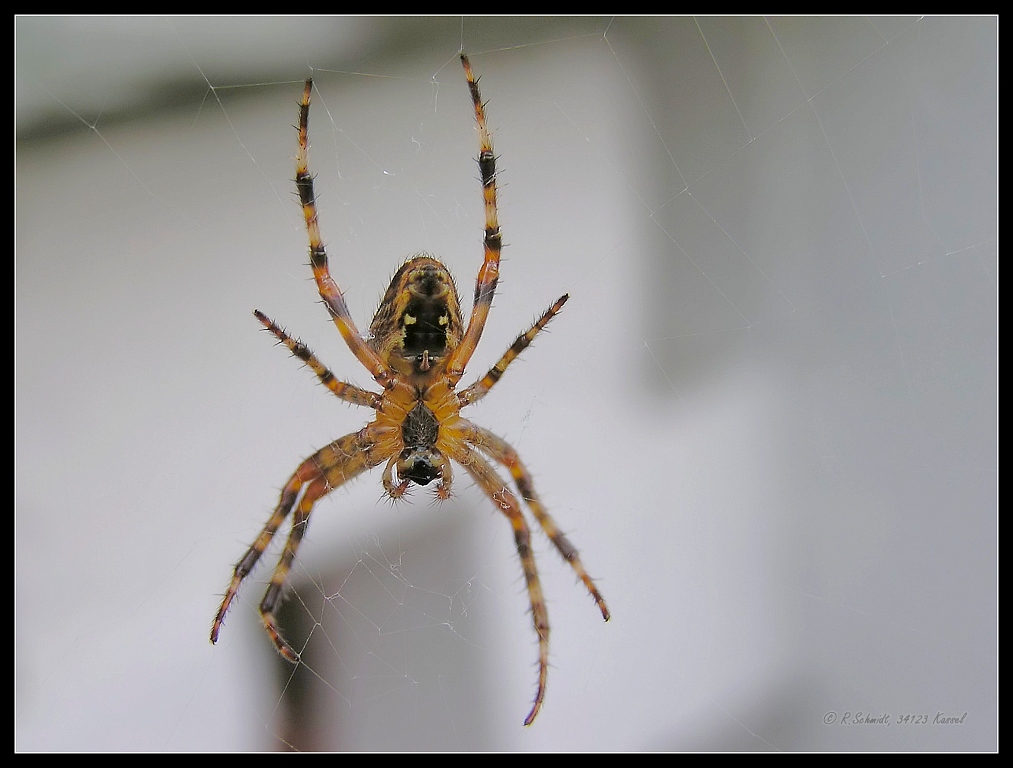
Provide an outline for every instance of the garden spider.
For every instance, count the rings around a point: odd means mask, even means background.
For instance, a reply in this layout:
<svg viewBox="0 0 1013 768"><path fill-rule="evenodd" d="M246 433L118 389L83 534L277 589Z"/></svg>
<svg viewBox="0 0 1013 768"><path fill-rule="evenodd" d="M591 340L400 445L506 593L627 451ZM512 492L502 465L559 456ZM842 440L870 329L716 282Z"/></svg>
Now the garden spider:
<svg viewBox="0 0 1013 768"><path fill-rule="evenodd" d="M319 293L345 343L384 391L378 394L338 380L305 345L290 336L258 310L254 315L272 334L315 373L322 384L342 400L376 410L376 418L360 431L341 437L304 461L285 485L274 513L237 565L211 629L211 643L216 642L226 614L243 580L248 576L290 512L294 511L292 528L259 609L266 631L283 657L297 663L300 657L281 635L276 617L286 581L315 504L325 495L360 474L386 462L381 481L391 499L402 498L412 483L425 486L438 479L434 494L440 501L449 498L452 479L450 459L462 466L510 521L523 570L539 644L539 672L535 699L524 725L532 724L543 703L547 678L549 623L527 527L517 496L505 485L485 456L509 469L519 493L552 543L586 586L606 621L611 617L604 600L584 568L576 550L543 507L533 488L532 479L515 450L501 438L460 416L461 409L482 399L501 377L508 366L561 309L569 295L563 295L514 343L486 375L460 392L454 391L482 335L498 279L501 245L498 221L495 159L476 80L466 55L460 54L472 99L480 141L479 165L485 206L484 260L478 274L472 313L464 328L454 279L440 261L423 254L409 259L396 271L364 338L356 328L339 287L331 277L318 226L313 180L308 170L308 123L312 80L306 80L299 111L296 185L308 231L310 260Z"/></svg>

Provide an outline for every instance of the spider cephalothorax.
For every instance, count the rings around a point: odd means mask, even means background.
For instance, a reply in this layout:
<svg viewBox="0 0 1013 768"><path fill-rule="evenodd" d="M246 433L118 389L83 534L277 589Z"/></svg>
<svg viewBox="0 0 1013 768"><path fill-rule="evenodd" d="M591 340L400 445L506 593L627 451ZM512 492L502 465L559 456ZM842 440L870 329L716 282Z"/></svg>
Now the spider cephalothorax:
<svg viewBox="0 0 1013 768"><path fill-rule="evenodd" d="M318 225L312 177L308 170L308 122L312 81L307 81L300 101L296 184L308 230L311 268L321 297L345 342L383 391L377 393L340 381L306 347L257 310L255 316L340 399L376 410L376 418L359 431L340 438L303 461L286 484L273 514L237 566L213 624L210 641L216 642L225 616L244 579L250 573L288 515L293 514L292 528L259 609L265 628L281 655L294 662L300 657L281 635L275 616L288 575L317 500L366 470L385 464L381 482L392 499L402 498L412 483L425 487L437 479L436 498L449 499L452 480L451 460L461 466L510 521L522 566L539 641L539 673L535 700L524 724L533 722L544 700L548 663L549 621L530 541L530 533L517 497L499 477L487 459L500 463L510 472L521 497L549 539L588 589L606 621L610 616L605 602L583 566L577 552L541 504L529 474L514 449L502 439L461 416L460 410L484 397L508 367L563 306L569 296L561 296L510 348L482 378L459 392L455 389L482 335L498 280L501 244L496 201L496 166L480 94L467 57L460 55L470 90L480 139L479 163L485 208L484 260L477 277L474 306L465 328L454 279L439 260L422 254L406 261L395 274L372 321L368 339L359 334L341 292L331 276Z"/></svg>

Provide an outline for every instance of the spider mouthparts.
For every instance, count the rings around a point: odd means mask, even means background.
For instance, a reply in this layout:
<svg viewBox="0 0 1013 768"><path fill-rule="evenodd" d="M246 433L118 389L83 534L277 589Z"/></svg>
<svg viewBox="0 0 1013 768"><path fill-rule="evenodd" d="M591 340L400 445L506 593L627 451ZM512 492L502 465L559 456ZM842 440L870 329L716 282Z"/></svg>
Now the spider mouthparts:
<svg viewBox="0 0 1013 768"><path fill-rule="evenodd" d="M440 476L440 471L426 460L417 460L409 467L405 468L403 472L399 472L400 476L421 486L425 486Z"/></svg>

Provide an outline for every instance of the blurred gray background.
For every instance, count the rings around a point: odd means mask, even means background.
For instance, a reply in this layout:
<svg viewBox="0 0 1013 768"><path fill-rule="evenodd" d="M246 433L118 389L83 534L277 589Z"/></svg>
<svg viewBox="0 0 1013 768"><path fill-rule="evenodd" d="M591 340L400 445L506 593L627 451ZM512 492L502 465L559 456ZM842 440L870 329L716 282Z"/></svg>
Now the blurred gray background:
<svg viewBox="0 0 1013 768"><path fill-rule="evenodd" d="M16 18L16 76L15 745L17 750L992 750L997 747L996 568L997 19L977 18L159 18ZM259 330L251 310L260 308L310 345L340 378L371 386L317 302L292 183L297 99L305 76L315 76L310 153L333 270L362 329L400 261L423 250L441 257L455 274L467 307L481 257L482 212L473 117L456 53L464 46L481 81L500 165L503 280L471 374L480 375L555 297L570 292L567 308L470 416L519 448L548 507L579 548L614 612L607 625L543 536L536 545L553 631L546 707L532 728L520 726L534 692L536 644L510 527L461 471L452 501L437 507L426 488L392 509L374 472L319 503L295 570L284 623L307 663L296 670L274 654L255 614L274 559L249 578L215 648L206 636L232 567L267 519L280 487L305 455L365 423L370 414L337 401Z"/></svg>

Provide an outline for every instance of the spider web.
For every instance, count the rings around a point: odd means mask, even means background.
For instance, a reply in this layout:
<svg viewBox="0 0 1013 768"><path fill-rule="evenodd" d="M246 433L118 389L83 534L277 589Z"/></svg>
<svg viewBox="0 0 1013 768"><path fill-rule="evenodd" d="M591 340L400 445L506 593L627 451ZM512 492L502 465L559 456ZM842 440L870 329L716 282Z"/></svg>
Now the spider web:
<svg viewBox="0 0 1013 768"><path fill-rule="evenodd" d="M16 743L19 750L463 749L994 750L996 743L996 20L992 18L731 18L103 19L22 17L17 20L16 493ZM255 306L304 340L341 379L371 384L326 319L305 266L305 233L291 183L296 98L308 73L316 80L310 128L322 231L352 314L363 329L399 261L424 250L453 271L467 306L481 255L481 209L473 116L456 53L464 45L479 76L499 160L504 279L470 374L482 373L554 298L569 291L567 308L469 416L517 446L551 512L573 539L614 611L608 626L539 533L535 547L553 629L547 705L531 729L519 726L535 689L535 639L509 526L459 470L453 500L437 507L424 488L391 509L374 471L319 503L295 566L282 625L307 662L296 670L273 654L255 615L283 537L247 582L215 648L205 638L229 570L265 521L281 484L303 456L363 424L370 412L341 404L256 330ZM929 715L927 724L902 724L902 715Z"/></svg>

